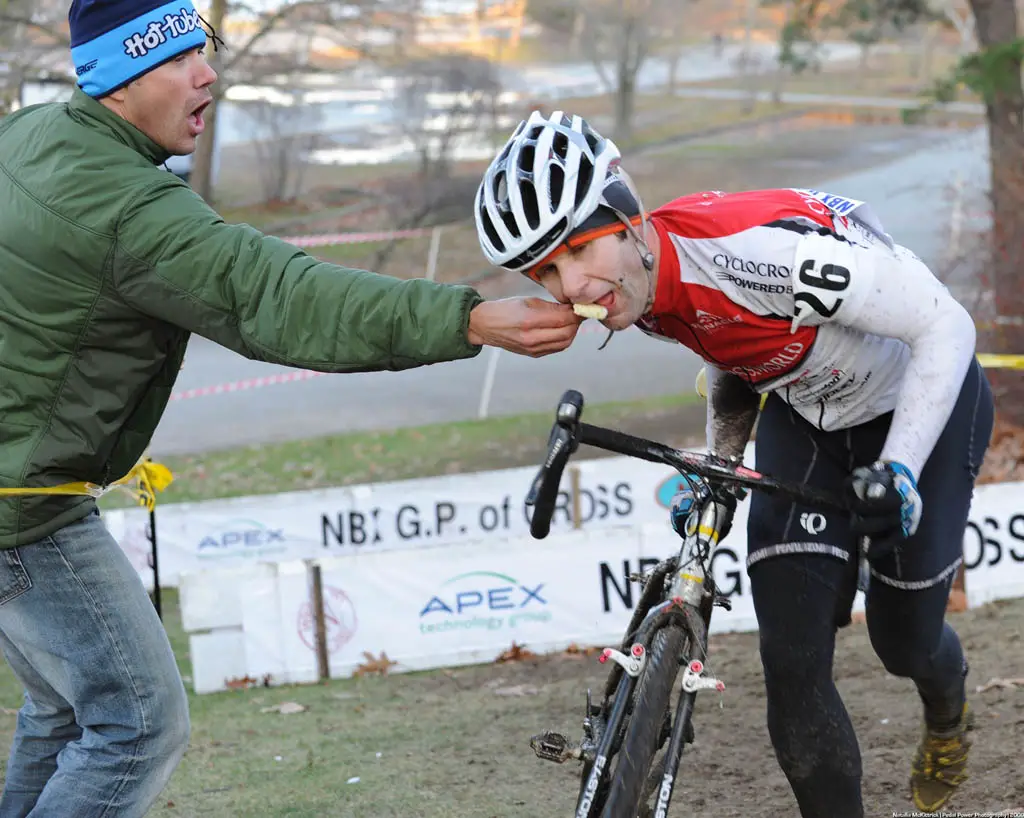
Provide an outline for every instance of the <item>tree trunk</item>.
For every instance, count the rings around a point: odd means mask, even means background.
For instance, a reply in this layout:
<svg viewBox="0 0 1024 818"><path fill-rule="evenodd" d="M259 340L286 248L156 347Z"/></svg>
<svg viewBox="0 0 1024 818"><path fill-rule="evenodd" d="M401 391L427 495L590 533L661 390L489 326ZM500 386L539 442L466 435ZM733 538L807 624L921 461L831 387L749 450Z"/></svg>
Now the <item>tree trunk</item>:
<svg viewBox="0 0 1024 818"><path fill-rule="evenodd" d="M635 93L638 70L642 61L643 44L641 39L644 35L641 21L629 14L624 21L618 50L616 71L617 87L615 98L615 113L614 132L616 140L625 141L631 136Z"/></svg>
<svg viewBox="0 0 1024 818"><path fill-rule="evenodd" d="M213 187L212 172L216 138L218 102L222 97L223 91L222 81L217 81L211 89L215 101L204 111L205 131L198 139L190 176L190 182L194 190L206 201L212 204L213 198ZM222 30L226 14L226 0L212 0L210 19L211 28L215 31ZM220 52L214 50L210 57L210 62L214 69L219 71L222 62Z"/></svg>
<svg viewBox="0 0 1024 818"><path fill-rule="evenodd" d="M635 92L635 76L623 71L619 78L619 85L615 100L615 121L614 130L616 139L625 142L632 134L632 123Z"/></svg>
<svg viewBox="0 0 1024 818"><path fill-rule="evenodd" d="M576 6L573 15L573 20L570 37L569 50L573 55L580 55L584 53L584 49L582 49L582 38L584 33L586 17L583 10L580 6Z"/></svg>
<svg viewBox="0 0 1024 818"><path fill-rule="evenodd" d="M869 68L869 62L871 43L863 42L860 45L860 58L859 69L857 73L856 86L858 89L863 88L866 80L867 72Z"/></svg>
<svg viewBox="0 0 1024 818"><path fill-rule="evenodd" d="M1024 91L1021 80L1021 59L1008 55L1001 63L1003 76L999 78L985 100L990 152L992 218L990 281L984 282L991 290L995 307L991 325L979 331L979 348L985 352L1015 354L1024 353L1024 168ZM1010 45L1018 36L1018 18L1014 0L971 0L979 46L984 49ZM998 414L1005 420L1024 426L1024 378L1014 370L990 369L988 373L995 392Z"/></svg>
<svg viewBox="0 0 1024 818"><path fill-rule="evenodd" d="M680 46L673 46L668 57L667 78L667 93L674 96L678 82L678 69L680 61L682 55Z"/></svg>

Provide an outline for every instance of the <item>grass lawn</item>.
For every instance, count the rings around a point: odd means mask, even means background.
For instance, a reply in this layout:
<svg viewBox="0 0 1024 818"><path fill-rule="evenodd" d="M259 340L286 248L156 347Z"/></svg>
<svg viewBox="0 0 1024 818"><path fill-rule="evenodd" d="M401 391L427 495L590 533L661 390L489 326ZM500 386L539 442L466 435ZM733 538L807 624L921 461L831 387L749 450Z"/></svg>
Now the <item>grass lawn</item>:
<svg viewBox="0 0 1024 818"><path fill-rule="evenodd" d="M768 72L752 80L757 89L771 89L780 81L783 90L792 92L832 94L847 96L877 96L914 97L930 89L933 83L950 72L957 62L957 55L948 50L936 49L929 64L922 64L918 55L908 51L870 54L866 65L862 67L858 61L829 63L819 71L808 70L795 74L786 73L782 78L776 71ZM693 87L716 88L735 88L744 87L742 78L734 77L687 84ZM976 97L962 90L956 99L963 101L976 101Z"/></svg>
<svg viewBox="0 0 1024 818"><path fill-rule="evenodd" d="M574 653L439 671L353 678L312 685L249 689L190 697L192 731L188 751L150 815L166 818L531 818L572 815L579 766L538 761L528 747L530 736L545 729L564 730L577 739L586 689L601 690L605 671L593 654ZM770 748L764 721L763 679L755 633L712 635L710 647L717 671L729 680L723 699L703 693L696 705L697 744L688 746L680 772L680 792L669 813L674 818L707 814L764 818L794 814L795 804ZM1018 774L1021 721L1024 711L1019 689L976 694L973 687L995 677L1016 677L1024 673L1020 650L1024 600L1009 600L950 617L971 657L970 701L978 716L972 774L958 802L972 809L996 810L1024 806L1024 791ZM836 676L864 753L865 803L883 805L886 812L912 809L904 794L906 772L919 734L920 704L905 680L886 675L871 650L865 627L856 625L838 632ZM0 667L0 745L9 746L22 696L17 682L5 664ZM174 592L164 592L164 622L188 688L191 668ZM288 715L267 709L286 702L299 703L306 710Z"/></svg>
<svg viewBox="0 0 1024 818"><path fill-rule="evenodd" d="M455 473L463 473L540 464L554 415L546 412L334 436L268 444L162 459L176 479L158 498L159 504L396 480ZM692 391L671 396L587 406L587 422L618 427L679 445L703 435L704 401ZM125 507L134 501L125 492L113 492L100 499L101 508ZM607 456L606 452L584 446L575 458Z"/></svg>

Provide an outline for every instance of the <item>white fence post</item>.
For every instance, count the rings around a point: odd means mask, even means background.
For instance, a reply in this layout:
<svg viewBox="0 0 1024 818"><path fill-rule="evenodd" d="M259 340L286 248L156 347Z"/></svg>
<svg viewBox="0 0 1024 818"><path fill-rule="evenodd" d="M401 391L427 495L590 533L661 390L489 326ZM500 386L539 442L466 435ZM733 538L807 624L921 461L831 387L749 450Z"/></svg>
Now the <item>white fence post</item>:
<svg viewBox="0 0 1024 818"><path fill-rule="evenodd" d="M426 280L431 281L435 281L437 261L439 253L440 239L443 227L439 225L433 228L431 235L431 242L428 256L428 260L426 274Z"/></svg>
<svg viewBox="0 0 1024 818"><path fill-rule="evenodd" d="M478 411L478 418L482 419L487 417L490 399L494 383L497 365L501 351L501 347L492 347L490 356L488 360L483 383Z"/></svg>

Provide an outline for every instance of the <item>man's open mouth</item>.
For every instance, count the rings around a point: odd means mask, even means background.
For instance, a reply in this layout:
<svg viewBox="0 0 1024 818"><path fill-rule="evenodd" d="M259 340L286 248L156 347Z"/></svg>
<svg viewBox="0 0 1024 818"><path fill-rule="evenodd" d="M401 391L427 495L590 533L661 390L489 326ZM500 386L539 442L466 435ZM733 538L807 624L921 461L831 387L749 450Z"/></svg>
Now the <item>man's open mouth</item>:
<svg viewBox="0 0 1024 818"><path fill-rule="evenodd" d="M205 125L203 118L203 113L212 100L207 100L194 109L189 116L190 125L195 134L201 133L204 129Z"/></svg>

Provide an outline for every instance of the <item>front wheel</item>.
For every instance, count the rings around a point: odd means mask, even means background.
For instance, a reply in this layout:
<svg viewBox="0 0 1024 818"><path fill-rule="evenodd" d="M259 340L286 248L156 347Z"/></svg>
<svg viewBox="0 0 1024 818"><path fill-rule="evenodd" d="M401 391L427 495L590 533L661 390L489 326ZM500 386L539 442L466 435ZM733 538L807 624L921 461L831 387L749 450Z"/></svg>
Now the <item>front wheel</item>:
<svg viewBox="0 0 1024 818"><path fill-rule="evenodd" d="M680 667L680 659L688 640L686 632L678 626L668 626L658 631L654 636L646 665L634 695L633 710L627 726L602 813L602 818L634 818L641 813L643 796L653 760L663 740L663 728L670 705L670 698Z"/></svg>

